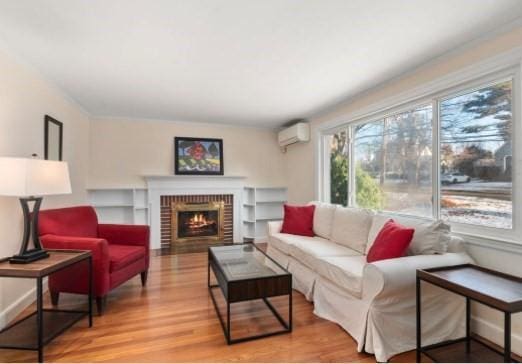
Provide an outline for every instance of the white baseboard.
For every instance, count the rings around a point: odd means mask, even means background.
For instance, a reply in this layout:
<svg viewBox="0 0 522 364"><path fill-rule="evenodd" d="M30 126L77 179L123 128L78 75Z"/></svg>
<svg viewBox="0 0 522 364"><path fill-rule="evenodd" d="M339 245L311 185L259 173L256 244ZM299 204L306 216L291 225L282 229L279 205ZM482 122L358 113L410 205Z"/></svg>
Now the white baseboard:
<svg viewBox="0 0 522 364"><path fill-rule="evenodd" d="M473 332L486 339L502 347L504 346L504 329L491 322L479 317L473 316L472 319L472 324ZM512 330L511 340L511 344L512 352L522 357L522 336L516 333Z"/></svg>
<svg viewBox="0 0 522 364"><path fill-rule="evenodd" d="M4 328L18 316L25 309L36 301L36 287L32 288L22 295L10 305L0 313L0 331ZM45 293L47 290L47 280L44 280L43 285L43 292Z"/></svg>

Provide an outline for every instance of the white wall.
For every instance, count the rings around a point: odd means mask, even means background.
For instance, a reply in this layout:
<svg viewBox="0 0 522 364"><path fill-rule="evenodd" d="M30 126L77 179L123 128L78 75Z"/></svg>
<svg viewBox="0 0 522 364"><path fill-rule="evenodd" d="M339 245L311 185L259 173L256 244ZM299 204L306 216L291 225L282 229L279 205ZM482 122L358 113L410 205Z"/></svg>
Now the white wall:
<svg viewBox="0 0 522 364"><path fill-rule="evenodd" d="M127 120L102 118L92 120L90 132L90 162L89 187L139 187L145 185L143 175L167 175L174 173L174 136L223 138L225 175L247 176L246 183L257 186L286 186L286 176L283 155L278 146L275 132L271 130L232 126L166 121Z"/></svg>
<svg viewBox="0 0 522 364"><path fill-rule="evenodd" d="M89 121L88 117L81 109L68 99L30 67L11 55L0 50L0 156L30 157L33 152L43 157L44 149L44 115L48 114L64 123L64 158L69 164L73 194L65 196L45 197L43 204L44 208L84 203L86 199L85 190L85 182L87 178ZM18 200L14 198L0 197L0 257L9 256L17 253L20 245L22 229L22 213ZM25 297L34 285L34 281L2 278L0 282L0 328L17 313L16 309L22 306L14 304Z"/></svg>
<svg viewBox="0 0 522 364"><path fill-rule="evenodd" d="M468 46L459 51L444 56L414 70L410 73L354 97L330 109L311 119L312 127L312 138L316 138L316 130L323 123L341 118L347 115L353 114L374 104L422 85L490 57L522 46L522 26L518 25L503 33ZM290 202L299 203L305 203L315 198L314 142L288 149L288 153L284 156L287 169ZM522 277L522 247L508 251L474 245L469 245L469 251L478 264ZM476 331L499 344L503 344L503 322L499 314L490 309L482 307L474 307L476 318L474 322ZM513 317L513 350L517 353L522 355L522 313Z"/></svg>

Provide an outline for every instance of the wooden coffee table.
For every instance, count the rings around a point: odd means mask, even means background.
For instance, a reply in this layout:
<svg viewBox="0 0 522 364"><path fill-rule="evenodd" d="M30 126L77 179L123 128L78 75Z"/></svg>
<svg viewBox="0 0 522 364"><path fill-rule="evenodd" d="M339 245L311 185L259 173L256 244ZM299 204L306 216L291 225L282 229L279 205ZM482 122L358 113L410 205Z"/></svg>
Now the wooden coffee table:
<svg viewBox="0 0 522 364"><path fill-rule="evenodd" d="M292 275L276 262L253 244L235 244L208 248L208 288L228 345L249 340L257 339L280 334L292 332ZM257 335L238 338L231 338L231 304L241 302L248 301L262 299L267 306L282 326L282 330ZM285 321L269 300L269 297L283 296L288 295L288 322ZM226 321L222 318L213 290L219 287L226 301ZM211 269L217 281L217 284L211 284Z"/></svg>
<svg viewBox="0 0 522 364"><path fill-rule="evenodd" d="M417 304L417 362L421 361L421 354L424 354L436 362L496 362L500 361L509 362L513 361L511 354L511 315L518 312L522 312L522 278L506 274L471 264L460 265L421 270L417 270L416 294ZM460 339L448 341L423 347L421 339L421 280L466 297L466 336ZM500 352L482 342L475 339L471 336L470 322L471 318L470 305L471 300L481 303L504 313L504 353Z"/></svg>

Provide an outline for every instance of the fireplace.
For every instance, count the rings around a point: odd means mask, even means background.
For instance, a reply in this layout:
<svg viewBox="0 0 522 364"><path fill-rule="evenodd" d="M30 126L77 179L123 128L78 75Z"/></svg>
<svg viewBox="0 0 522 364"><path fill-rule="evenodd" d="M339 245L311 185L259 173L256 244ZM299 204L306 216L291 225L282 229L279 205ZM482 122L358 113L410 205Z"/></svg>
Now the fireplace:
<svg viewBox="0 0 522 364"><path fill-rule="evenodd" d="M224 201L209 201L211 202L197 203L175 202L171 204L171 244L179 243L196 240L210 240L223 241L224 237Z"/></svg>

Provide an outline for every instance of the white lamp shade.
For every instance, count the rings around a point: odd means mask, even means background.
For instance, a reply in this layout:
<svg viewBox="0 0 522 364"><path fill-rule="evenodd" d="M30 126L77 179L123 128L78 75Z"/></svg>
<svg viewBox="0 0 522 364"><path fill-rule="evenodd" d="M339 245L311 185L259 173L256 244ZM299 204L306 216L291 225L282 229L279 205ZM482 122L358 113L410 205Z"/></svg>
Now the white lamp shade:
<svg viewBox="0 0 522 364"><path fill-rule="evenodd" d="M68 166L66 162L24 158L20 158L0 157L0 195L22 197L67 194L71 193L71 187Z"/></svg>

